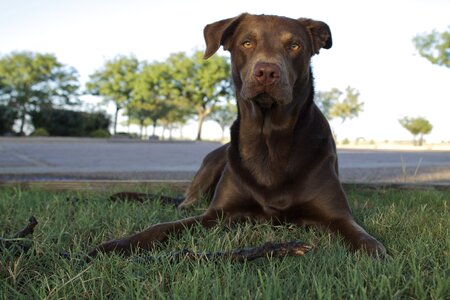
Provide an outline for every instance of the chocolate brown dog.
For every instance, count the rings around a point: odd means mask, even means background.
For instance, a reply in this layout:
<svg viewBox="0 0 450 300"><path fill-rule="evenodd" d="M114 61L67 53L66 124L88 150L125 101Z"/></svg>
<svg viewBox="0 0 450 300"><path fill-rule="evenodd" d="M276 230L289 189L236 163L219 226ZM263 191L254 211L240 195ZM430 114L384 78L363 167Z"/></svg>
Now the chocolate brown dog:
<svg viewBox="0 0 450 300"><path fill-rule="evenodd" d="M299 225L318 225L342 236L353 250L362 249L371 255L385 256L384 246L356 223L352 216L345 194L339 181L336 148L328 122L314 103L313 79L310 64L311 57L319 52L321 48L329 49L332 45L331 31L325 23L308 19L293 19L275 16L243 14L237 17L223 20L206 26L204 32L207 47L204 56L207 60L222 46L231 53L232 77L235 86L238 109L238 116L231 129L231 142L219 148L207 155L187 192L181 207L189 206L202 194L210 195L212 199L208 208L202 215L177 221L154 225L139 233L117 240L109 241L95 248L90 255L115 251L127 254L135 248L150 249L173 234L195 225L212 226L224 217L229 223L250 219L283 221Z"/></svg>

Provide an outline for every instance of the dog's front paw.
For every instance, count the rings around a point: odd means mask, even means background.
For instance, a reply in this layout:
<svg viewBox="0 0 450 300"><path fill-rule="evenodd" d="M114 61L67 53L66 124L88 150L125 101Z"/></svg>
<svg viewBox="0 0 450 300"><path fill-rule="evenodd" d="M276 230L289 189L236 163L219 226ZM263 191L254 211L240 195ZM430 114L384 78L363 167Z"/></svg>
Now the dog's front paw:
<svg viewBox="0 0 450 300"><path fill-rule="evenodd" d="M364 236L358 241L358 245L357 248L364 251L371 256L377 258L383 259L387 256L386 250L382 243L370 236Z"/></svg>

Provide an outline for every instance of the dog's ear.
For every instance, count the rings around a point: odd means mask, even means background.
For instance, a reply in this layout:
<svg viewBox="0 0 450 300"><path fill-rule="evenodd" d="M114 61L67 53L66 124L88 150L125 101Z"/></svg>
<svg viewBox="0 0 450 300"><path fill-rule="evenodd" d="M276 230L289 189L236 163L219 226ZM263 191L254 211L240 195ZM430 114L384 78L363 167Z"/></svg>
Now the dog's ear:
<svg viewBox="0 0 450 300"><path fill-rule="evenodd" d="M245 13L233 18L226 19L207 25L204 29L204 36L206 44L206 49L204 55L204 59L208 59L210 57L218 50L220 46L224 45L227 39L233 34L234 30L237 26L242 18L246 15Z"/></svg>
<svg viewBox="0 0 450 300"><path fill-rule="evenodd" d="M313 54L319 54L320 48L329 49L332 47L332 38L330 29L327 24L323 22L305 18L301 18L297 20L307 29L310 36L311 43L312 49Z"/></svg>

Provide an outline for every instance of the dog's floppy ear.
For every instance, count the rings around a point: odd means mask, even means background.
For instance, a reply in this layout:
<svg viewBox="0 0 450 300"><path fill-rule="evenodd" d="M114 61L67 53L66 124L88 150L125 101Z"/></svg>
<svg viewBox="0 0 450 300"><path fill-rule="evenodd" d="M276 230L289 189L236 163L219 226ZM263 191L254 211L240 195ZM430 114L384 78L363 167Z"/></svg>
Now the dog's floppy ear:
<svg viewBox="0 0 450 300"><path fill-rule="evenodd" d="M234 30L239 23L242 18L246 15L245 13L233 18L226 19L207 25L204 29L204 36L206 44L206 49L204 55L204 59L208 59L210 57L218 50L220 46L225 44L227 38L231 36Z"/></svg>
<svg viewBox="0 0 450 300"><path fill-rule="evenodd" d="M301 18L297 20L307 29L310 36L312 48L312 54L319 54L320 48L330 49L332 45L332 38L330 29L327 24L323 22L305 18Z"/></svg>

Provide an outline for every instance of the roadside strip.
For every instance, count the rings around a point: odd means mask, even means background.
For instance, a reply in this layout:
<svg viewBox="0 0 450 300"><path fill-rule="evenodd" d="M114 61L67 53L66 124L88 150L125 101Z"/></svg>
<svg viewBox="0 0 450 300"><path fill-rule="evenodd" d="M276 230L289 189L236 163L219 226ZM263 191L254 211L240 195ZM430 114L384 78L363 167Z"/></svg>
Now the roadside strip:
<svg viewBox="0 0 450 300"><path fill-rule="evenodd" d="M0 188L42 189L48 191L108 191L127 190L131 191L138 188L153 189L168 188L177 193L183 193L190 184L190 180L92 180L86 181L76 180L74 181L31 181L27 182L19 181L6 181L0 182ZM354 188L371 189L388 189L411 190L433 190L450 191L450 185L441 184L420 184L398 183L342 183L345 189Z"/></svg>

